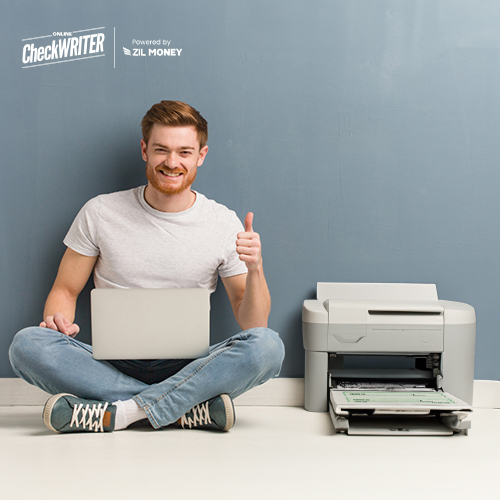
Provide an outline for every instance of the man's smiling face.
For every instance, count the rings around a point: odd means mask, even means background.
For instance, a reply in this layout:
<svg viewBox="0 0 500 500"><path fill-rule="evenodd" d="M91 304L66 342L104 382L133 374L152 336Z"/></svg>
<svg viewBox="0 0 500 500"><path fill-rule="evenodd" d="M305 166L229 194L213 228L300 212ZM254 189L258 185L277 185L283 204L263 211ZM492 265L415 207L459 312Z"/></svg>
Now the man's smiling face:
<svg viewBox="0 0 500 500"><path fill-rule="evenodd" d="M156 190L163 194L170 195L176 195L190 188L196 177L198 167L202 165L208 150L208 146L200 147L196 129L191 126L174 127L156 124L152 128L148 144L141 140L142 156L146 163L146 175L150 185Z"/></svg>

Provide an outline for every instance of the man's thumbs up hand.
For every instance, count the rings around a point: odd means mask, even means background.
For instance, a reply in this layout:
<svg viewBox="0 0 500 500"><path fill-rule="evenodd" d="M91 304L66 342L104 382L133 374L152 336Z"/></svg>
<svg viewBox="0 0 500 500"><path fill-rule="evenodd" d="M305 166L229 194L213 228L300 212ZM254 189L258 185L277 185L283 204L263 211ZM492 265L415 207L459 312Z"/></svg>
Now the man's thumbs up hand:
<svg viewBox="0 0 500 500"><path fill-rule="evenodd" d="M253 222L254 214L250 211L244 220L245 231L237 234L236 249L240 259L245 263L249 271L257 269L261 266L262 262L260 237L259 234L253 231Z"/></svg>

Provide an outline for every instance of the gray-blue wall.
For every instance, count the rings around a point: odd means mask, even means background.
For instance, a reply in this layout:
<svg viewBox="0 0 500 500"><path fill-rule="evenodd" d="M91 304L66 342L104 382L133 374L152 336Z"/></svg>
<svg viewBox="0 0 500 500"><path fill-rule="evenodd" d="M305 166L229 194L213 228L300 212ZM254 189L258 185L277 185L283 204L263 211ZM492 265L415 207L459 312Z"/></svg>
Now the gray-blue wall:
<svg viewBox="0 0 500 500"><path fill-rule="evenodd" d="M495 0L393 0L232 0L112 1L4 0L0 8L1 128L0 284L1 288L0 377L13 376L6 353L15 331L40 321L44 302L64 250L62 238L83 202L98 194L128 188L145 182L139 146L141 117L152 104L162 99L184 100L199 109L210 123L210 150L194 188L234 209L242 219L250 209L255 212L255 227L262 235L267 276L274 304L269 324L280 333L288 349L282 376L303 377L301 306L304 299L313 297L317 281L437 283L440 298L469 303L477 309L476 379L500 379L498 320L500 292L499 150L500 120L500 3ZM23 69L23 39L99 27L105 34L105 57ZM171 39L171 47L182 48L181 57L126 57L122 47L133 49L132 40ZM214 338L221 338L237 331L221 289L214 298ZM78 322L88 328L88 288L80 303Z"/></svg>

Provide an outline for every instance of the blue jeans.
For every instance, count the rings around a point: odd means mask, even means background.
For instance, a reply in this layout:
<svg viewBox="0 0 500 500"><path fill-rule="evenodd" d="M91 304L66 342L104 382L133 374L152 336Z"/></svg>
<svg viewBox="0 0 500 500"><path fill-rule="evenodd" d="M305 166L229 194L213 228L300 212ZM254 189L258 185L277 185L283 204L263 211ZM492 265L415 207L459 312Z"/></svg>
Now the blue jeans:
<svg viewBox="0 0 500 500"><path fill-rule="evenodd" d="M29 383L51 394L70 393L82 398L109 401L126 400L132 398L143 408L153 427L158 429L174 422L196 405L221 394L228 394L233 398L279 374L284 356L284 346L277 333L267 328L256 328L247 330L211 347L208 356L194 360L114 361L99 361L92 358L92 347L54 330L38 327L22 329L15 337L9 351L10 361L15 373Z"/></svg>

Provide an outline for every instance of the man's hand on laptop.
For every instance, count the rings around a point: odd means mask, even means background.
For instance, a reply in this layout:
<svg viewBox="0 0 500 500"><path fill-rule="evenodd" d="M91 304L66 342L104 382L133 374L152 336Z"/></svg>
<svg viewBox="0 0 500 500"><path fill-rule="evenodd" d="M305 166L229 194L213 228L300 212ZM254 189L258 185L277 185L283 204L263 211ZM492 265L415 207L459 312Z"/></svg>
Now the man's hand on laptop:
<svg viewBox="0 0 500 500"><path fill-rule="evenodd" d="M249 212L244 220L245 230L246 231L238 233L237 237L236 248L240 258L246 265L249 271L259 268L262 264L261 249L261 243L259 234L253 231L253 213Z"/></svg>
<svg viewBox="0 0 500 500"><path fill-rule="evenodd" d="M48 316L40 323L40 327L52 329L60 332L71 337L75 337L79 333L80 329L78 325L67 320L62 313L55 313L54 315Z"/></svg>

